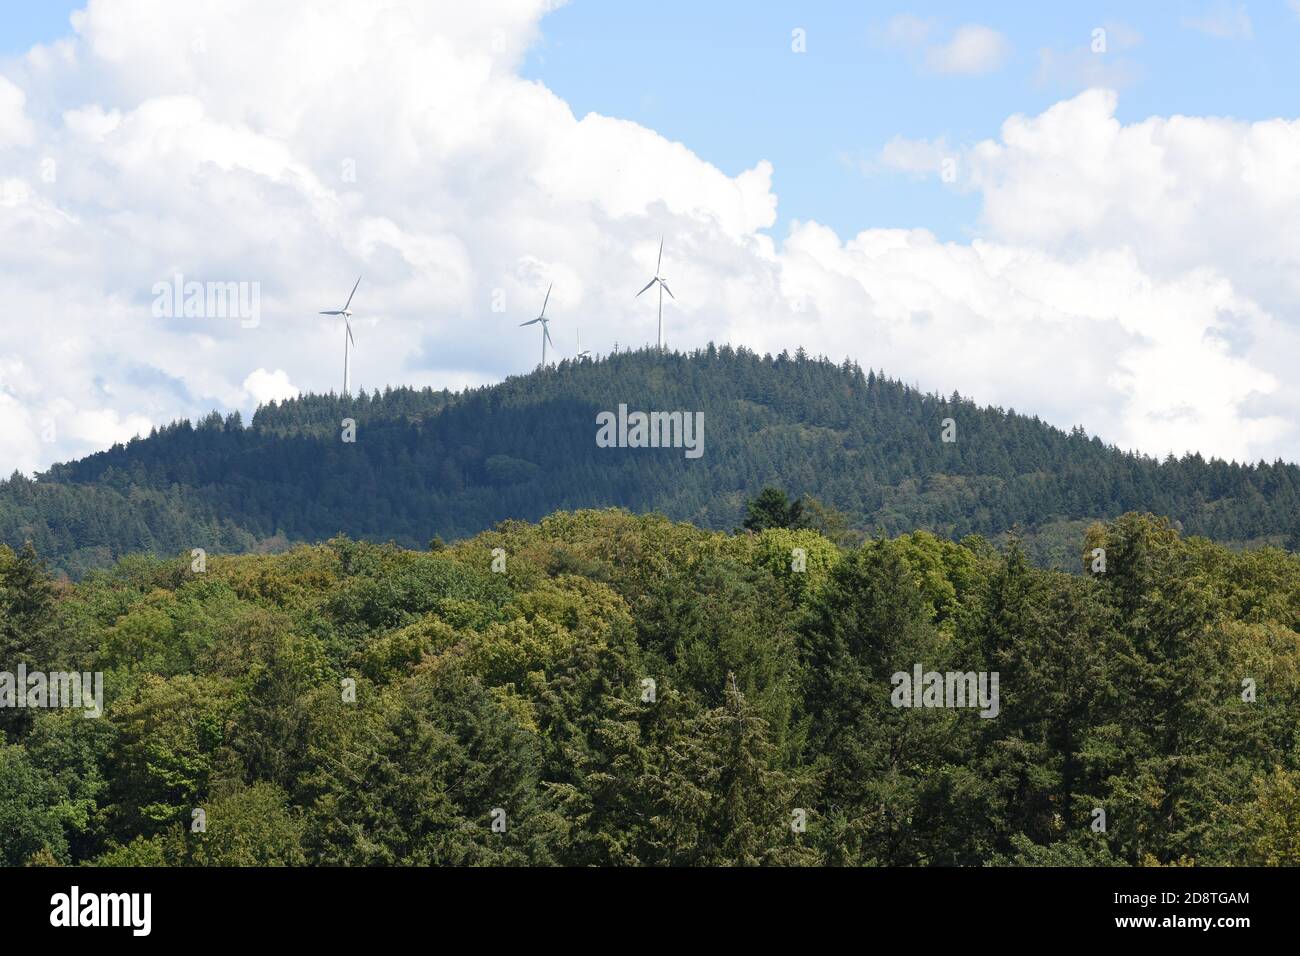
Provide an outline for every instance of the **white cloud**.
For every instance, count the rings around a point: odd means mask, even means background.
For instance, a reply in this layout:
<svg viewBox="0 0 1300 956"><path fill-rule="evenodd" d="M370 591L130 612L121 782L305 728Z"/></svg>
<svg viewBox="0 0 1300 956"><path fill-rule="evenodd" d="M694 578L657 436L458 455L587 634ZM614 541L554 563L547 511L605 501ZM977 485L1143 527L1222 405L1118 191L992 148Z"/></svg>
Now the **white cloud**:
<svg viewBox="0 0 1300 956"><path fill-rule="evenodd" d="M1148 361L1194 371L1204 396L1227 402L1228 418L1188 393L1161 413L1150 402L1160 394L1183 395L1193 383L1175 384L1167 370L1142 372L1155 387L1146 400L1130 389L1129 419L1114 433L1151 450L1165 437L1174 449L1196 445L1192 420L1204 427L1200 447L1243 455L1296 455L1299 392L1292 358L1300 344L1295 305L1300 295L1300 121L1272 120L1249 123L1220 118L1156 117L1124 126L1115 117L1116 93L1092 89L1033 117L1015 116L1004 123L1000 139L980 142L962 152L963 187L981 193L983 235L1010 248L1035 249L1057 261L1075 261L1103 250L1122 250L1142 278L1134 290L1160 281L1193 293L1171 296L1180 309L1127 320L1117 310L1116 319L1128 334L1147 338L1157 347ZM1112 384L1139 386L1130 353ZM883 154L924 153L929 144L891 144ZM1232 381L1243 387L1231 398L1217 391ZM1174 409L1201 410L1180 420ZM1101 290L1077 288L1079 297Z"/></svg>
<svg viewBox="0 0 1300 956"><path fill-rule="evenodd" d="M803 305L796 332L799 340L829 344L832 355L846 350L907 379L939 383L1062 423L1081 421L1114 442L1160 454L1205 447L1208 438L1219 454L1245 458L1292 428L1276 415L1246 416L1240 406L1272 390L1275 382L1211 335L1230 316L1259 320L1258 311L1209 270L1156 281L1141 268L1131 250L1108 251L1064 258L1001 243L940 244L926 231L870 230L843 244L825 226L797 226L782 252L781 290L786 300ZM776 350L791 331L772 332L761 320L745 327L743 338Z"/></svg>
<svg viewBox="0 0 1300 956"><path fill-rule="evenodd" d="M248 375L243 384L244 390L250 394L258 405L268 404L272 401L281 401L297 397L300 393L300 389L291 383L287 372L281 369L270 372L263 368L258 368Z"/></svg>
<svg viewBox="0 0 1300 956"><path fill-rule="evenodd" d="M26 97L22 89L4 77L0 75L0 150L7 145L26 145L32 140L33 126L26 116L24 108Z"/></svg>
<svg viewBox="0 0 1300 956"><path fill-rule="evenodd" d="M1184 27L1218 38L1253 38L1253 27L1244 4L1220 3L1198 15L1183 17L1181 22Z"/></svg>
<svg viewBox="0 0 1300 956"><path fill-rule="evenodd" d="M926 63L929 69L942 73L965 74L984 74L1000 69L1010 54L1011 47L1009 41L999 32L989 27L977 24L969 24L960 27L947 44L930 49L926 56Z"/></svg>
<svg viewBox="0 0 1300 956"><path fill-rule="evenodd" d="M1300 297L1300 120L1274 119L1254 122L1182 116L1151 118L1124 126L1115 117L1116 93L1093 89L1033 117L1015 116L1004 123L1000 142L984 141L970 149L964 159L974 185L984 194L984 223L991 234L1006 241L1036 245L1063 252L1089 248L1130 246L1138 251L1144 267L1165 274L1206 266L1218 268L1244 292L1279 309Z"/></svg>
<svg viewBox="0 0 1300 956"><path fill-rule="evenodd" d="M774 351L804 345L940 389L1023 410L1158 454L1192 448L1237 457L1300 453L1300 389L1284 358L1300 353L1293 319L1300 294L1300 158L1296 125L1174 117L1120 125L1113 94L1091 92L1005 124L1001 138L967 149L897 140L881 161L922 172L948 151L960 155L961 187L982 193L985 237L969 244L940 242L926 230L867 229L847 240L815 222L792 223L779 243L765 232L779 223L772 166L756 156L750 169L732 177L649 128L597 113L578 118L561 98L516 72L549 4L543 0L420 4L398 11L382 0L182 5L169 0L103 0L77 16L76 40L37 49L7 68L30 136L0 140L0 270L7 278L8 332L0 344L0 469L41 467L181 416L242 409L301 390L337 390L341 374L341 327L318 310L339 308L356 275L354 385L477 385L536 364L537 336L517 323L533 316L550 281L552 333L561 354L571 353L576 329L596 352L654 340L655 308L632 297L653 267L658 235L665 234L664 270L678 298L664 307L666 339L680 349L723 340ZM151 288L179 274L192 281L258 283L261 320L252 328L229 316L153 317ZM967 48L947 64L970 69L991 59ZM55 181L38 175L43 156L58 161Z"/></svg>

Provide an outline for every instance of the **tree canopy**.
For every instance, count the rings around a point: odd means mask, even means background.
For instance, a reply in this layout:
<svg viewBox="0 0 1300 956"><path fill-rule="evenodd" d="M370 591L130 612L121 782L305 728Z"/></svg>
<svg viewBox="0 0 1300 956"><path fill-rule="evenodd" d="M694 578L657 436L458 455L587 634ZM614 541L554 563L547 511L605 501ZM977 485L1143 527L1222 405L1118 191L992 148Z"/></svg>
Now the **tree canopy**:
<svg viewBox="0 0 1300 956"><path fill-rule="evenodd" d="M1239 553L1177 531L1167 519L1132 513L1090 527L1075 543L1076 574L1035 568L1015 539L1001 548L976 535L957 543L921 530L842 547L811 528L770 527L734 535L620 510L586 510L509 523L432 551L339 538L273 555L214 556L197 572L189 556L128 558L73 585L55 585L36 554L0 548L0 627L6 657L32 669L104 672L105 708L98 720L67 709L7 710L0 747L0 864L197 865L985 865L1300 864L1300 558L1273 547ZM999 676L996 714L961 705L898 706L895 689L912 671Z"/></svg>

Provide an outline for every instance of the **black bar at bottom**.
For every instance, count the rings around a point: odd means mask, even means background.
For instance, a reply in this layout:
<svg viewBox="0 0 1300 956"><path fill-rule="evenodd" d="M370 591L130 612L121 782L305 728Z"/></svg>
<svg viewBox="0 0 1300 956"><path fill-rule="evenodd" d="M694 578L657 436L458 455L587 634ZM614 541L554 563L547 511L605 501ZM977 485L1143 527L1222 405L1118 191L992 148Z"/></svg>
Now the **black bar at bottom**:
<svg viewBox="0 0 1300 956"><path fill-rule="evenodd" d="M494 942L513 935L537 944L537 934L568 926L566 933L658 933L668 924L699 923L702 934L734 939L803 928L851 930L858 935L893 928L928 936L969 929L995 933L1000 941L1059 939L1201 937L1229 943L1245 931L1283 929L1289 921L1282 909L1296 897L1291 873L1283 870L1187 868L1095 869L554 870L500 869L165 869L33 868L0 870L0 913L13 940L48 934L52 940L75 933L78 942L112 938L124 944L247 942L249 932L275 932L298 942L367 943L420 926L481 933ZM70 925L117 921L117 926Z"/></svg>

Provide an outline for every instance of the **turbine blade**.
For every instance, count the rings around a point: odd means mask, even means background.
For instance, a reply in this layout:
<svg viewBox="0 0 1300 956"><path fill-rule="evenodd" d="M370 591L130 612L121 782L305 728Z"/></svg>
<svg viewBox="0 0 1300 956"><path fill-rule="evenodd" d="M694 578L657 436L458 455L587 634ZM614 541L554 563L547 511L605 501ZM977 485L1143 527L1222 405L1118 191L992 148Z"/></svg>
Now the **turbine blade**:
<svg viewBox="0 0 1300 956"><path fill-rule="evenodd" d="M359 276L357 281L354 285L354 287L345 305L344 310L346 310L350 307L350 303L361 280L361 276Z"/></svg>
<svg viewBox="0 0 1300 956"><path fill-rule="evenodd" d="M666 284L661 278L659 282L664 291L668 292L670 298L675 298L671 291Z"/></svg>
<svg viewBox="0 0 1300 956"><path fill-rule="evenodd" d="M663 238L661 234L661 240L658 257L656 269L656 276L659 273L662 261L663 242Z"/></svg>
<svg viewBox="0 0 1300 956"><path fill-rule="evenodd" d="M520 327L526 326L531 324L535 324L542 320L540 317L520 323Z"/></svg>
<svg viewBox="0 0 1300 956"><path fill-rule="evenodd" d="M544 316L546 306L549 301L549 295L553 286L553 282L551 285L548 285L548 289L545 297L543 306L539 317Z"/></svg>
<svg viewBox="0 0 1300 956"><path fill-rule="evenodd" d="M554 344L549 335L548 327L545 324L543 327L544 332L544 336L547 342L554 348Z"/></svg>
<svg viewBox="0 0 1300 956"><path fill-rule="evenodd" d="M352 331L349 324L345 318L345 323L346 333L348 338L353 346L355 348L355 340L353 337Z"/></svg>
<svg viewBox="0 0 1300 956"><path fill-rule="evenodd" d="M318 314L327 315L339 315L343 313L340 311L323 311Z"/></svg>
<svg viewBox="0 0 1300 956"><path fill-rule="evenodd" d="M636 295L635 297L638 297L652 286L655 284L656 279L652 278Z"/></svg>

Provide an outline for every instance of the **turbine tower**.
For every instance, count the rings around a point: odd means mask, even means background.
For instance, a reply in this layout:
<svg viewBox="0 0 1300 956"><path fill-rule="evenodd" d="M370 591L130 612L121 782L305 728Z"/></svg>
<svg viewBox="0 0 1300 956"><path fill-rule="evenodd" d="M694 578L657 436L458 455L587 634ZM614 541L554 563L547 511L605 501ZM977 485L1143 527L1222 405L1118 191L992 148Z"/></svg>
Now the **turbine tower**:
<svg viewBox="0 0 1300 956"><path fill-rule="evenodd" d="M553 344L550 339L548 328L549 319L545 317L545 310L546 306L549 301L549 296L553 283L548 288L540 314L537 318L521 323L519 327L540 323L542 327L543 336L542 341L542 354L541 367L545 367L546 361L546 347L548 343Z"/></svg>
<svg viewBox="0 0 1300 956"><path fill-rule="evenodd" d="M343 309L339 310L323 311L318 314L325 315L340 315L344 317L345 334L343 394L349 395L349 343L355 348L355 342L352 336L349 320L351 315L350 304L361 279L360 275Z"/></svg>
<svg viewBox="0 0 1300 956"><path fill-rule="evenodd" d="M663 294L666 290L670 297L675 299L660 272L662 263L663 237L661 236L658 259L654 276L637 294L636 298L658 282L659 287L658 304L658 328L657 345L659 350L663 351L662 314L662 300Z"/></svg>

